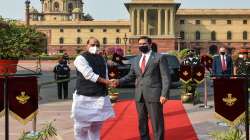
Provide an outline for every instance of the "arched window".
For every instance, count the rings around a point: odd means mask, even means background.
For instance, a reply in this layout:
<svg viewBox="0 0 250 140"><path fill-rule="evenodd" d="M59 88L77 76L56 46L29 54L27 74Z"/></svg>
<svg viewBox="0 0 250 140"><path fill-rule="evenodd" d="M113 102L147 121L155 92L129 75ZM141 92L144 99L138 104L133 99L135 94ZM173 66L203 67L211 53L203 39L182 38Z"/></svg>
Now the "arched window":
<svg viewBox="0 0 250 140"><path fill-rule="evenodd" d="M107 38L105 36L103 39L103 44L107 44Z"/></svg>
<svg viewBox="0 0 250 140"><path fill-rule="evenodd" d="M249 32L245 31L243 33L243 40L247 40L248 38L248 33Z"/></svg>
<svg viewBox="0 0 250 140"><path fill-rule="evenodd" d="M216 33L217 32L213 31L211 33L211 39L212 41L216 41Z"/></svg>
<svg viewBox="0 0 250 140"><path fill-rule="evenodd" d="M227 33L227 40L231 40L232 38L232 33L233 32L229 31Z"/></svg>
<svg viewBox="0 0 250 140"><path fill-rule="evenodd" d="M77 37L77 44L81 44L82 43L82 39L79 37Z"/></svg>
<svg viewBox="0 0 250 140"><path fill-rule="evenodd" d="M195 35L195 39L198 40L200 40L200 32L198 31L196 31Z"/></svg>
<svg viewBox="0 0 250 140"><path fill-rule="evenodd" d="M180 38L181 40L185 40L185 32L184 31L180 31Z"/></svg>
<svg viewBox="0 0 250 140"><path fill-rule="evenodd" d="M116 44L121 44L121 38L117 37L116 40Z"/></svg>
<svg viewBox="0 0 250 140"><path fill-rule="evenodd" d="M59 12L59 3L57 2L55 2L53 8L53 9L55 12Z"/></svg>
<svg viewBox="0 0 250 140"><path fill-rule="evenodd" d="M64 38L62 37L60 37L59 42L60 44L64 44Z"/></svg>
<svg viewBox="0 0 250 140"><path fill-rule="evenodd" d="M70 12L71 13L73 9L73 5L74 4L70 3L68 5L68 12Z"/></svg>

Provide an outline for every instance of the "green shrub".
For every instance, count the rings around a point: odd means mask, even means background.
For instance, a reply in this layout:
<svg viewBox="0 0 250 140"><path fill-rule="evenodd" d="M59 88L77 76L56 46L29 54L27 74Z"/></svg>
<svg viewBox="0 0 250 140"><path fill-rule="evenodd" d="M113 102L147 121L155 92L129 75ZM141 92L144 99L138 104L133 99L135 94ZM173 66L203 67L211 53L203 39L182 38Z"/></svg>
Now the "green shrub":
<svg viewBox="0 0 250 140"><path fill-rule="evenodd" d="M35 30L35 28L28 27L23 25L19 25L13 20L9 20L5 19L0 16L0 59L18 59L22 57L31 56L37 56L44 52L45 48L47 47L45 41L46 43L46 36L42 33Z"/></svg>

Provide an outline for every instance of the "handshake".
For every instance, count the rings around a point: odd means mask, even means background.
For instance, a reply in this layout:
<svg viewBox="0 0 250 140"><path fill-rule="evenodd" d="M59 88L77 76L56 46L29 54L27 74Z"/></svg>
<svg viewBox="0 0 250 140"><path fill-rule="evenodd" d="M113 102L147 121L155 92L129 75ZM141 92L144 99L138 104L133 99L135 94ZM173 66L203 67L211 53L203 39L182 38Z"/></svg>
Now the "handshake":
<svg viewBox="0 0 250 140"><path fill-rule="evenodd" d="M118 86L119 86L119 81L116 79L112 79L110 80L106 80L106 85L114 88Z"/></svg>

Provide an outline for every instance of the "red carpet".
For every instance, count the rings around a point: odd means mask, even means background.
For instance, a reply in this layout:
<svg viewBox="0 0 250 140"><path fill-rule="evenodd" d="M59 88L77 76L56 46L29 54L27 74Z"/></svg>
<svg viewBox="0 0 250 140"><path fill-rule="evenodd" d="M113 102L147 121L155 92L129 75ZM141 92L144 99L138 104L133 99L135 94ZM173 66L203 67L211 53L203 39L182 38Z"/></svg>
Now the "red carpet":
<svg viewBox="0 0 250 140"><path fill-rule="evenodd" d="M106 121L102 129L101 139L104 140L139 140L139 132L137 128L138 125L137 120L137 115L134 100L129 100L131 101L123 101L118 103L114 106L116 114L116 118ZM165 127L165 139L168 140L198 140L198 139L181 102L181 101L174 100L170 100L164 105ZM150 130L151 138L153 138L152 130L150 124Z"/></svg>

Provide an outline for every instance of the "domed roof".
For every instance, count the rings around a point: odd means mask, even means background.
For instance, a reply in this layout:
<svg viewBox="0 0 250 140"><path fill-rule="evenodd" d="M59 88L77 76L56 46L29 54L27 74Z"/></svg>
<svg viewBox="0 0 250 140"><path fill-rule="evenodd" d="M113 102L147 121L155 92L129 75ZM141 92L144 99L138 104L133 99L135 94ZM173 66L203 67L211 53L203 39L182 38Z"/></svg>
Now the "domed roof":
<svg viewBox="0 0 250 140"><path fill-rule="evenodd" d="M30 13L38 13L38 10L36 9L32 6L33 7L30 7L29 11L30 9Z"/></svg>
<svg viewBox="0 0 250 140"><path fill-rule="evenodd" d="M72 12L73 13L81 13L81 9L79 8L74 8Z"/></svg>

